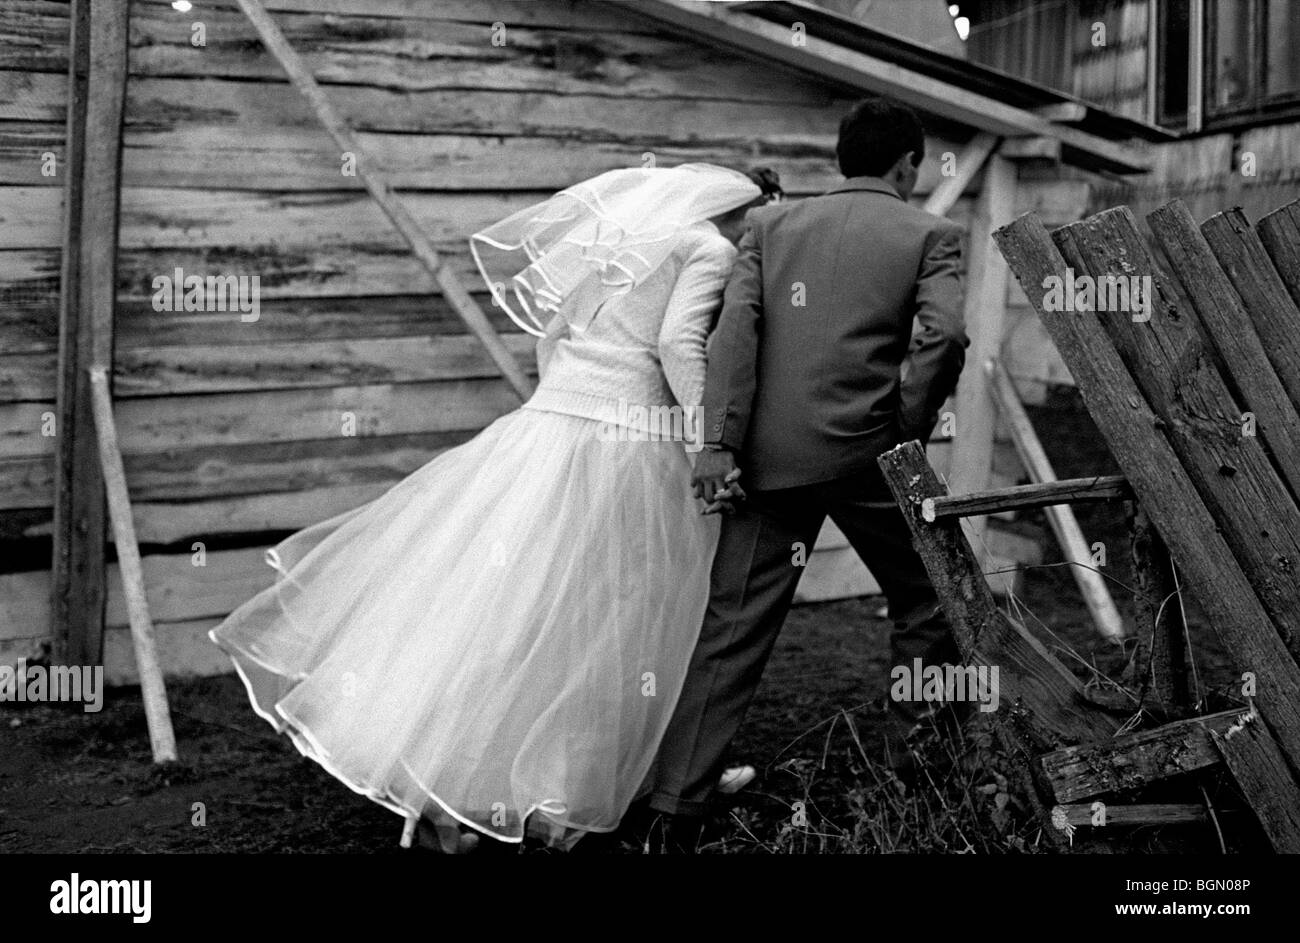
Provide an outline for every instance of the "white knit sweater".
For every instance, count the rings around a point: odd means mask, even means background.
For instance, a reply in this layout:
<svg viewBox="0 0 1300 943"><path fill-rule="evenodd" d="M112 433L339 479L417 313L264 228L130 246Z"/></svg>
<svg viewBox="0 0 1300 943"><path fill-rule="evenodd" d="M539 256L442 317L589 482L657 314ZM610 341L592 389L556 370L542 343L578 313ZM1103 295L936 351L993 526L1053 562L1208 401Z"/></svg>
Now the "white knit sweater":
<svg viewBox="0 0 1300 943"><path fill-rule="evenodd" d="M632 291L606 302L583 332L575 332L559 315L552 319L537 348L540 382L525 408L568 414L633 427L640 412L629 407L680 406L688 410L697 409L703 394L706 362L706 342L720 309L723 291L737 251L711 223L704 222L685 230L668 260Z"/></svg>

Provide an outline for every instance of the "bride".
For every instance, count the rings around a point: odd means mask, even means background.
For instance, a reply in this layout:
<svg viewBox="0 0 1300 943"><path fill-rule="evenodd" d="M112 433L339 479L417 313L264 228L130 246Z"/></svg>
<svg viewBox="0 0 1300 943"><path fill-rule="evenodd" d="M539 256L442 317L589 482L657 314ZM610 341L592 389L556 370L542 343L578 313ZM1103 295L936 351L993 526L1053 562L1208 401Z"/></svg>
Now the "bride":
<svg viewBox="0 0 1300 943"><path fill-rule="evenodd" d="M233 660L256 712L348 787L407 818L403 841L434 835L445 850L469 850L480 835L518 844L527 835L567 848L588 832L611 832L642 789L680 690L706 604L718 520L700 513L690 487L693 423L704 385L705 349L748 207L779 193L770 170L750 176L708 164L610 171L501 221L471 238L474 256L494 298L522 328L538 336L539 387L523 407L496 420L472 440L435 458L373 502L294 534L267 553L278 581L233 612L210 636ZM676 409L687 441L670 441L648 419Z"/></svg>

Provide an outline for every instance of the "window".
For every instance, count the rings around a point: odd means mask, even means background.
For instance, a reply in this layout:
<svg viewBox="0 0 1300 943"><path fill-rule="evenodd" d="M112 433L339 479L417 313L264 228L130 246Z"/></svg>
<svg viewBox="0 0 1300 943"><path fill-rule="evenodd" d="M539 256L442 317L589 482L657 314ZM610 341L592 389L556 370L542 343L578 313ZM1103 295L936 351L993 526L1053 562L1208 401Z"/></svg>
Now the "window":
<svg viewBox="0 0 1300 943"><path fill-rule="evenodd" d="M1186 124L1188 115L1188 69L1190 46L1190 11L1188 2L1161 2L1158 14L1159 33L1157 50L1159 59L1156 121L1162 125L1175 126Z"/></svg>
<svg viewBox="0 0 1300 943"><path fill-rule="evenodd" d="M1190 111L1202 116L1205 125L1223 125L1266 116L1300 113L1300 3L1295 0L1160 0L1157 16L1159 77L1156 120L1165 125L1200 125L1202 120L1189 118L1189 96L1201 95ZM1203 24L1201 35L1194 33L1198 10ZM1189 63L1199 63L1196 75L1189 75Z"/></svg>

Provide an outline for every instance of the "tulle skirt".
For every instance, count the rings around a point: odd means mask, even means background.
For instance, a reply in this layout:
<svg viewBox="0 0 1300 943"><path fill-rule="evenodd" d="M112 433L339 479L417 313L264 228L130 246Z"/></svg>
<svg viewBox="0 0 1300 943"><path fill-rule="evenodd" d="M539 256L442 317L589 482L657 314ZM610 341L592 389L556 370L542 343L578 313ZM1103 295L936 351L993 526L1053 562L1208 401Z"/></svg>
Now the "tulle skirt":
<svg viewBox="0 0 1300 943"><path fill-rule="evenodd" d="M410 819L422 815L439 825L454 821L508 842L534 833L551 844L570 845L584 833L613 830L644 785L680 690L705 609L718 521L701 516L690 493L689 464L681 442L613 438L594 420L524 408L500 418L472 440L439 456L369 504L299 532L267 553L278 581L231 614L210 636L232 657L256 711L346 785Z"/></svg>

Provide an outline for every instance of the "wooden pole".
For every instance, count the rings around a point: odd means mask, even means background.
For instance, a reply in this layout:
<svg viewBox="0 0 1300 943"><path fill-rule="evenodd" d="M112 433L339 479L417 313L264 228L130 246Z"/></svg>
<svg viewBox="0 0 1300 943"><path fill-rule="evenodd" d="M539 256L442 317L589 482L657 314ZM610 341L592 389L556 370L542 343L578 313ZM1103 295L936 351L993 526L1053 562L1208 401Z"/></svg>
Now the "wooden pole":
<svg viewBox="0 0 1300 943"><path fill-rule="evenodd" d="M522 401L532 396L532 383L496 333L487 317L474 301L451 268L444 263L429 239L396 196L382 174L364 154L306 66L259 0L236 0L257 31L265 47L279 63L342 152L355 154L358 177L393 225L407 242L418 261L431 273L448 301L469 328L482 343L508 383Z"/></svg>
<svg viewBox="0 0 1300 943"><path fill-rule="evenodd" d="M87 368L112 364L122 120L127 70L128 0L74 0L71 9L67 154L64 185L65 209L61 286L56 424L57 440L51 598L56 660L69 664L97 664L101 661L105 596L104 571L106 527L103 482L95 452L92 405Z"/></svg>
<svg viewBox="0 0 1300 943"><path fill-rule="evenodd" d="M1003 341L1008 278L1008 268L992 242L992 231L1010 221L1015 209L1016 165L994 154L989 158L969 237L964 314L965 328L971 342L967 354L967 364L981 365L1000 356ZM949 489L955 494L987 490L990 484L996 416L988 375L981 367L967 368L959 379L955 400L956 419L948 481ZM983 568L988 570L989 554L985 544L987 517L974 517L967 519L967 533Z"/></svg>
<svg viewBox="0 0 1300 943"><path fill-rule="evenodd" d="M140 555L135 533L122 458L117 440L106 371L100 366L89 370L96 439L128 611L130 628L154 762L159 763L176 761L177 755L162 672L158 660L152 623L149 614Z"/></svg>
<svg viewBox="0 0 1300 943"><path fill-rule="evenodd" d="M1286 285L1273 263L1261 238L1239 207L1214 215L1201 224L1200 231L1233 288L1240 297L1265 355L1293 406L1300 407L1300 308L1290 296ZM1300 251L1300 239L1295 248ZM1300 273L1290 273L1296 278Z"/></svg>
<svg viewBox="0 0 1300 943"><path fill-rule="evenodd" d="M1281 358L1285 377L1296 384L1295 393L1300 397L1300 360L1291 364L1291 357L1300 358L1295 342L1296 324L1286 325L1296 312L1279 283L1278 307L1256 312L1260 320L1280 322L1268 325L1264 335L1257 333L1252 317L1185 204L1176 199L1147 215L1147 221L1157 243L1161 246L1173 272L1185 289L1186 301L1219 354L1228 372L1237 380L1243 406L1257 415L1258 437L1267 443L1280 473L1296 499L1300 501L1300 413L1269 358L1265 340L1275 345L1274 355ZM1232 240L1215 221L1210 230L1223 252L1239 270L1245 267L1244 259L1233 259ZM1262 292L1262 284L1247 293L1253 299ZM1239 272L1246 283L1253 277L1251 272ZM1285 299L1289 312L1280 306Z"/></svg>
<svg viewBox="0 0 1300 943"><path fill-rule="evenodd" d="M1045 507L1046 515L1086 605L1098 629L1105 638L1114 641L1122 640L1126 634L1123 622L1103 578L1091 565L1092 553L1072 510L1066 503ZM1001 362L995 360L985 366L992 382L993 395L1007 422L1021 460L1034 483L1056 482L1056 475L1008 374Z"/></svg>

